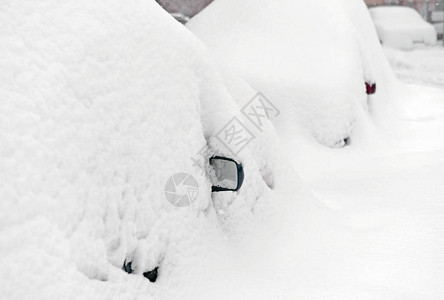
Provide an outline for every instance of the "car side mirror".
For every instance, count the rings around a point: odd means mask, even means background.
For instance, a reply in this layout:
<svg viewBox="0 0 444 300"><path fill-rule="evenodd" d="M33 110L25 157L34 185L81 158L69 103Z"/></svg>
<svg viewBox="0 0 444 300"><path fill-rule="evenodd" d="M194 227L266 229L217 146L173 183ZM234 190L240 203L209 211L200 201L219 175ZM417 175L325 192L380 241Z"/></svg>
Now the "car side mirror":
<svg viewBox="0 0 444 300"><path fill-rule="evenodd" d="M211 180L213 185L212 188L212 192L231 191L238 191L241 187L243 183L244 177L244 173L242 165L238 163L232 159L224 157L218 156L210 158L210 164L214 171L210 173Z"/></svg>

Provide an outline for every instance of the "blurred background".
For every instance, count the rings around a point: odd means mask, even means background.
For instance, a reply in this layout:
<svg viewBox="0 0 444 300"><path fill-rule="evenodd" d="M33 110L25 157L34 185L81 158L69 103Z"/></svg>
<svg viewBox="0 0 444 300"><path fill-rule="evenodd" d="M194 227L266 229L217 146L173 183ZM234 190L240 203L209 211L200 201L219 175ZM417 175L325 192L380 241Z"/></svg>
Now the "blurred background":
<svg viewBox="0 0 444 300"><path fill-rule="evenodd" d="M444 1L440 0L364 0L369 8L379 6L405 6L413 8L421 15L424 20L434 25L437 31L438 38L442 39L444 27ZM183 23L198 13L215 0L156 0L165 10L174 15L177 19Z"/></svg>

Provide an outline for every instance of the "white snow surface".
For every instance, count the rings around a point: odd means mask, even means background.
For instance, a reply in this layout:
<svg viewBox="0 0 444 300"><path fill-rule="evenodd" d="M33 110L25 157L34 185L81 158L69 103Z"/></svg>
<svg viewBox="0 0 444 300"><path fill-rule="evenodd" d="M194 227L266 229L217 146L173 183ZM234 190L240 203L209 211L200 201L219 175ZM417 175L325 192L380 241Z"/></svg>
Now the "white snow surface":
<svg viewBox="0 0 444 300"><path fill-rule="evenodd" d="M346 0L316 3L332 23L325 34L344 38L336 27L356 32L345 44L318 40L308 32L320 33L319 23L309 22L300 40L302 46L290 48L298 55L288 61L300 63L301 70L311 70L299 55L303 54L314 65L306 80L276 59L277 64L263 63L271 73L258 73L258 87L276 91L285 86L266 77L275 77L290 85L287 90L310 96L319 108L296 104L303 114L314 116L307 131L290 122L293 111L276 119L280 142L269 125L235 158L243 162L247 176L239 194L215 194L211 202L209 181L192 161L206 141L217 154L228 153L213 137L232 116L257 92L239 77L254 85L254 64L238 57L239 67L208 44L218 64L216 68L200 42L152 1L66 1L44 0L37 2L9 0L0 5L0 262L0 296L9 299L403 299L440 299L444 293L444 203L444 93L443 89L401 84L390 70L363 2ZM162 194L166 180L176 172L188 172L197 179L200 189L197 201L185 210L171 206ZM233 30L229 32L235 41L235 28L251 30L252 46L274 47L260 42L254 26L245 26L236 15L244 15L256 25L254 16L239 8L254 8L253 2L217 1L225 14L231 5ZM331 142L353 128L352 144L335 150L318 143L311 135ZM340 100L340 89L322 81L332 74L336 83L353 78L360 88L345 85L347 100ZM369 98L369 110L365 109L363 78L378 82L377 94ZM160 263L158 282L152 284L139 274ZM266 2L258 17L279 16L279 5ZM290 2L285 2L281 38L290 39L288 25ZM343 53L359 65L346 64L342 73L339 64L329 61L335 52L343 63ZM133 260L137 274L129 275L120 270L124 259ZM339 131L343 117L354 116L354 126ZM292 107L297 97L280 98L282 107ZM332 110L324 94L345 107ZM268 35L266 26L260 28L272 42L280 42L278 36ZM322 118L330 117L330 128L321 127ZM242 48L250 42L239 40L240 55ZM207 26L221 25L209 18ZM318 10L305 10L315 16ZM340 113L352 107L353 113Z"/></svg>
<svg viewBox="0 0 444 300"><path fill-rule="evenodd" d="M444 46L443 48L440 42L439 45L432 47L421 45L416 45L412 51L404 51L394 48L388 47L384 47L384 51L391 65L399 79L407 83L416 84L427 85L444 89Z"/></svg>
<svg viewBox="0 0 444 300"><path fill-rule="evenodd" d="M408 7L388 6L386 7L382 6L369 9L371 15L375 25L380 40L384 45L398 48L404 50L409 50L413 49L414 43L423 43L427 45L434 45L437 40L437 34L435 28L430 24L424 21L418 13L413 9Z"/></svg>
<svg viewBox="0 0 444 300"><path fill-rule="evenodd" d="M193 274L193 260L211 252L211 236L223 237L231 219L217 216L211 200L211 185L203 169L208 158L197 154L209 142L213 153L227 156L230 152L217 144L213 136L240 110L229 90L237 86L237 98L244 93L250 98L256 91L234 78L226 85L212 64L201 42L152 1L62 1L48 0L32 1L4 1L0 6L0 261L3 266L0 276L0 294L9 299L40 298L129 298L181 293L187 274ZM236 158L243 162L246 173L244 190L228 199L220 199L218 210L226 209L224 202L236 200L236 215L244 224L253 217L252 210L260 211L261 203L271 199L270 191L260 174L270 175L272 166L269 156L274 146L260 142L264 137L273 139L273 130L270 125ZM180 172L192 173L199 185L199 196L192 206L182 209L172 206L164 197L164 186L170 176ZM159 284L154 285L139 275L160 265ZM136 275L128 275L120 270L125 260L131 261ZM202 169L194 165L192 158L202 163Z"/></svg>

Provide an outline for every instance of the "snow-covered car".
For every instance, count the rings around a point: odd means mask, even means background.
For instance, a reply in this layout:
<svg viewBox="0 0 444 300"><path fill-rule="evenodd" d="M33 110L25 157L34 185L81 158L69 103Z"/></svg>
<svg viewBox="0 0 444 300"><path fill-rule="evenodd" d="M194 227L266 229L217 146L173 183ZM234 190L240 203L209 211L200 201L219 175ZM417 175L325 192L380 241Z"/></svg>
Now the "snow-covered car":
<svg viewBox="0 0 444 300"><path fill-rule="evenodd" d="M413 9L408 7L394 6L382 6L369 9L372 18L381 43L385 45L406 50L412 49L415 43L423 43L427 45L434 45L437 40L437 34L434 26L424 21L420 15Z"/></svg>
<svg viewBox="0 0 444 300"><path fill-rule="evenodd" d="M319 143L332 147L341 147L350 141L360 110L367 107L369 95L374 93L377 85L379 94L380 87L389 82L377 71L384 62L383 56L366 7L362 1L344 1L343 5L334 1L295 1L285 0L278 3L264 0L227 0L215 1L188 22L186 26L202 40L222 64L226 65L256 89L261 91L282 113L273 121L279 132L293 132L301 128L310 132Z"/></svg>
<svg viewBox="0 0 444 300"><path fill-rule="evenodd" d="M235 154L217 140L217 135L240 110L234 98L246 96L248 100L256 92L238 79L225 81L229 74L222 76L201 42L154 1L136 0L129 3L116 0L42 1L25 3L16 0L0 6L0 191L0 261L5 272L0 273L1 295L10 299L43 298L65 298L73 295L82 299L99 297L136 298L163 292L169 294L165 298L179 298L180 288L187 279L175 265L193 265L192 261L211 251L204 248L211 245L201 240L218 236L217 214L227 208L229 203L236 203L238 221L248 220L256 203L270 198L271 191L261 176L269 169L267 147L260 132L255 133L256 139ZM220 204L212 198L212 185L208 175L210 158L215 155L233 158L247 169L243 188L239 190L242 177L238 166L231 162L231 172L216 172L216 188L240 191L217 193L218 197L228 196ZM142 273L150 280L156 280L157 270L167 285L146 286ZM223 185L226 175L230 175L230 186ZM121 270L123 265L127 272L138 276L129 276Z"/></svg>

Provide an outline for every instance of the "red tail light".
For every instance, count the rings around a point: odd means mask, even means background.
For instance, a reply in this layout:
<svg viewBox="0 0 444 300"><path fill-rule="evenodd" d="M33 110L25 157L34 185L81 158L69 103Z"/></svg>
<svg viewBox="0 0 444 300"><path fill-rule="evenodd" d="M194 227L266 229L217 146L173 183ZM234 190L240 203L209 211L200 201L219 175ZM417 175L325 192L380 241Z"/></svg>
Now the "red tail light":
<svg viewBox="0 0 444 300"><path fill-rule="evenodd" d="M366 82L365 84L366 88L366 91L367 95L375 94L376 90L376 83L370 83Z"/></svg>

